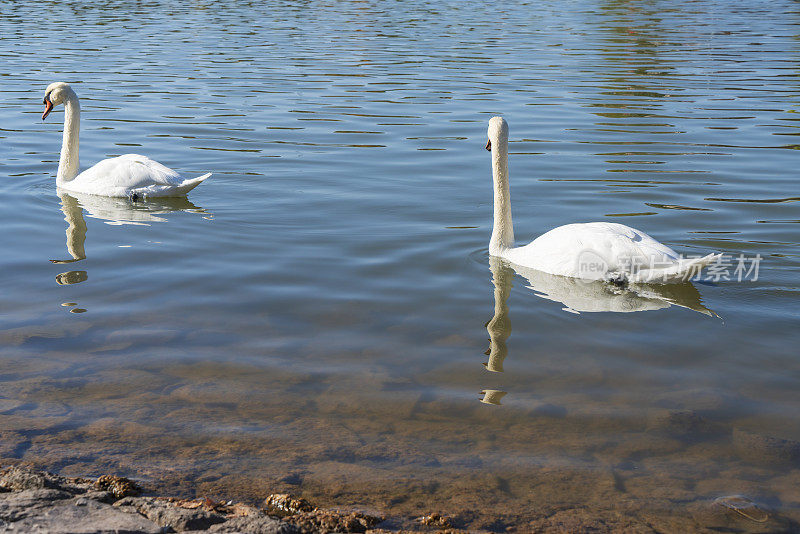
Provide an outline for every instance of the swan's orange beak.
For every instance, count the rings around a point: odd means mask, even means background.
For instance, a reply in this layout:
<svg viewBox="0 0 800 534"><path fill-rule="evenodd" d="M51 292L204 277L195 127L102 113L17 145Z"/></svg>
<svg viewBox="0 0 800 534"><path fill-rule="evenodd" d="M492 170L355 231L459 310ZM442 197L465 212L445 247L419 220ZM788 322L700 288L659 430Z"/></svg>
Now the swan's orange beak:
<svg viewBox="0 0 800 534"><path fill-rule="evenodd" d="M487 151L491 151L491 140L488 140L486 145L485 147Z"/></svg>
<svg viewBox="0 0 800 534"><path fill-rule="evenodd" d="M42 115L42 120L46 120L44 119L49 115L53 108L53 104L46 98L42 101L45 105L45 109Z"/></svg>

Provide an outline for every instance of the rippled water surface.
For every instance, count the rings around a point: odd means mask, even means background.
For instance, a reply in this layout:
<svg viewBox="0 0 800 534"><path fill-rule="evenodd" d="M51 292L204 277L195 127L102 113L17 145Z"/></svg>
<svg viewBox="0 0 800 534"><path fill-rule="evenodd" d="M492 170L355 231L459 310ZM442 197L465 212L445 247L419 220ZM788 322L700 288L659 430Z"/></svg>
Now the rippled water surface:
<svg viewBox="0 0 800 534"><path fill-rule="evenodd" d="M113 473L134 476L165 492L257 500L276 490L300 494L318 503L371 510L397 522L436 510L451 515L456 526L493 531L542 529L793 530L800 519L800 371L798 321L798 130L800 9L794 2L665 2L197 2L181 7L172 2L8 3L0 5L0 180L3 290L0 294L0 458L24 460L70 475ZM686 255L717 251L731 258L761 256L757 279L704 281L638 295L514 271L488 257L492 196L485 124L492 115L504 114L511 127L510 161L516 235L522 243L559 224L594 220L620 222L639 228ZM82 100L81 161L84 168L105 157L131 152L145 154L189 176L215 173L184 200L140 203L57 194L55 184L63 111L41 120L43 90L52 81L70 81Z"/></svg>

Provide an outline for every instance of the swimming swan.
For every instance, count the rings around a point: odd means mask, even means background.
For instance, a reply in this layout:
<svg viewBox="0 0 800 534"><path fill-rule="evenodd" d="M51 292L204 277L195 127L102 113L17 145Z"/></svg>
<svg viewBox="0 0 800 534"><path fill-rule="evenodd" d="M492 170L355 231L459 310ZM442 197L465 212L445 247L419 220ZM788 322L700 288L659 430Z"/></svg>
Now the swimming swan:
<svg viewBox="0 0 800 534"><path fill-rule="evenodd" d="M487 150L491 150L494 188L494 223L489 250L491 255L501 257L514 264L556 275L593 280L603 280L621 283L632 282L677 283L699 273L702 268L718 260L721 255L712 254L699 258L681 258L675 251L640 231L618 223L600 222L569 224L552 229L525 246L515 247L511 213L508 164L508 125L502 117L494 117L489 121Z"/></svg>
<svg viewBox="0 0 800 534"><path fill-rule="evenodd" d="M42 121L46 118L55 106L64 103L65 109L63 139L56 181L58 187L67 191L112 197L128 197L132 200L148 197L172 197L184 195L211 175L210 173L195 178L185 179L175 171L145 156L134 154L127 154L103 160L79 174L79 146L80 106L78 97L69 84L62 82L54 82L47 87L44 98L45 109L42 115Z"/></svg>

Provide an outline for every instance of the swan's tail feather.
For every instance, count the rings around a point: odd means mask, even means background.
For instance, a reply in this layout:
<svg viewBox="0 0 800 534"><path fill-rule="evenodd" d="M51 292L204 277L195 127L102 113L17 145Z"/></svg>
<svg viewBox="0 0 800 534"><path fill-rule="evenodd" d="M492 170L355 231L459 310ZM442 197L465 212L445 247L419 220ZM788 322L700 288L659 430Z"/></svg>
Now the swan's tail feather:
<svg viewBox="0 0 800 534"><path fill-rule="evenodd" d="M701 274L702 269L718 261L723 255L712 253L703 257L695 258L681 258L675 263L666 267L643 270L639 272L639 281L643 282L658 283L671 283L683 281L687 281Z"/></svg>
<svg viewBox="0 0 800 534"><path fill-rule="evenodd" d="M184 180L178 187L178 192L182 194L188 193L190 191L209 177L210 177L212 173L208 173L201 176L194 178Z"/></svg>

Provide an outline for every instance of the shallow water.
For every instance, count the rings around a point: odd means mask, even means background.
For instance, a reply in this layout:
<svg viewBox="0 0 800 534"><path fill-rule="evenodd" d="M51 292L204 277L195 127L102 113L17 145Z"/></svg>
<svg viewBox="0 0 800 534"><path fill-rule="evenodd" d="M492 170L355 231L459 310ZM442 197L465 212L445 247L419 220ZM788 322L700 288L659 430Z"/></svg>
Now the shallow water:
<svg viewBox="0 0 800 534"><path fill-rule="evenodd" d="M781 1L734 7L726 2L563 2L487 4L480 2L195 3L189 12L155 1L73 5L20 2L0 5L0 226L5 230L0 318L0 458L29 461L68 474L130 473L166 491L257 500L276 490L301 494L321 504L359 507L397 518L438 511L452 515L458 526L496 531L555 527L677 531L729 528L756 530L790 523L760 523L714 499L743 494L777 521L800 521L800 444L800 428L798 306L797 111L800 12L795 3ZM580 221L615 221L635 226L687 255L718 251L732 258L762 256L757 279L702 281L666 294L641 295L530 278L488 260L492 180L485 145L487 119L503 113L511 127L511 175L517 240L523 242L556 225ZM43 88L57 79L72 82L82 101L82 167L118 153L141 152L187 175L215 174L184 201L138 203L57 195L54 181L63 115L59 109L41 123ZM635 313L604 313L618 304Z"/></svg>

